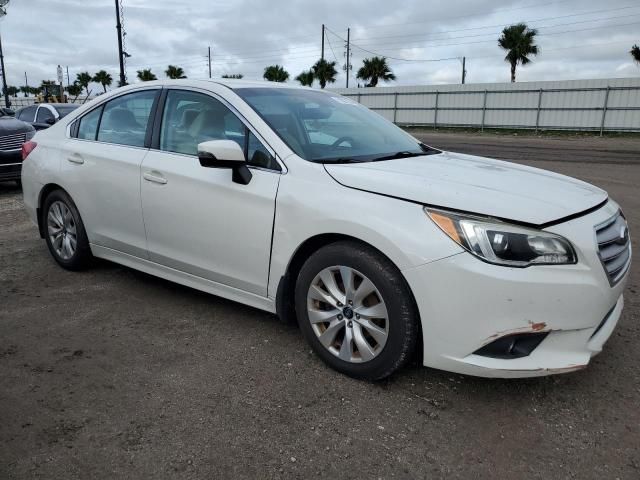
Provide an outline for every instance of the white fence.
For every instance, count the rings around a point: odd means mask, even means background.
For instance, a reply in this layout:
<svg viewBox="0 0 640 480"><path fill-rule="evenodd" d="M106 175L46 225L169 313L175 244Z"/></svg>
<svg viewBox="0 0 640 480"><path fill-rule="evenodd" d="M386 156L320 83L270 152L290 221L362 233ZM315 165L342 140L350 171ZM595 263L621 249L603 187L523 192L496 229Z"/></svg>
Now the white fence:
<svg viewBox="0 0 640 480"><path fill-rule="evenodd" d="M549 130L586 130L603 132L608 131L640 131L640 78L608 79L510 83L415 86L336 89L331 90L352 98L400 125L418 125L438 127L462 127Z"/></svg>

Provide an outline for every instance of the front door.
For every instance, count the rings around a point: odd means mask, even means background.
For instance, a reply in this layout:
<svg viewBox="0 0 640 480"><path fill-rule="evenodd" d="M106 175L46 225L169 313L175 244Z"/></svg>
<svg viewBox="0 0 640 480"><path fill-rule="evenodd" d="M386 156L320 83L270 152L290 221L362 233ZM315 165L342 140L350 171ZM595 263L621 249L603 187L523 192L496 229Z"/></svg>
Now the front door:
<svg viewBox="0 0 640 480"><path fill-rule="evenodd" d="M172 89L167 92L159 133L158 150L151 150L143 160L141 195L149 258L155 262L203 278L259 295L266 296L276 195L280 176L278 164L265 146L244 125L232 111L219 100L207 94L193 91ZM252 168L253 179L247 185L233 183L231 170L202 167L197 157L197 144L213 139L227 139L236 141L244 148L248 158L260 160L259 168Z"/></svg>

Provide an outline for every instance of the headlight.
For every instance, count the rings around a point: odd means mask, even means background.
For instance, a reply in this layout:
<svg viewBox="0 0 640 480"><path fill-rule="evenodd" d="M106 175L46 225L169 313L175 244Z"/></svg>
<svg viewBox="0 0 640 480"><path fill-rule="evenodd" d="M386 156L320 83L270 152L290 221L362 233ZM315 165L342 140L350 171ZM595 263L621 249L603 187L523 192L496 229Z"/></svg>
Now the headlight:
<svg viewBox="0 0 640 480"><path fill-rule="evenodd" d="M471 253L490 263L507 266L518 267L525 267L531 265L569 264L576 263L576 255L569 241L561 236L539 230L522 227L486 218L457 214L437 209L425 208L427 215L435 222L437 226L453 240Z"/></svg>

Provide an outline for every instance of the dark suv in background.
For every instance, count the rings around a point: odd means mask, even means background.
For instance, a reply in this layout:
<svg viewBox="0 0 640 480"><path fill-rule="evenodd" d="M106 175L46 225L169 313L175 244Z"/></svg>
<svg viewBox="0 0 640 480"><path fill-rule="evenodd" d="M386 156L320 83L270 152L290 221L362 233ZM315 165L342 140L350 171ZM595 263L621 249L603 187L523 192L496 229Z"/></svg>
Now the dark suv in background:
<svg viewBox="0 0 640 480"><path fill-rule="evenodd" d="M22 160L22 155L21 150L24 143L29 140L35 135L35 131L34 127L9 115L0 112L0 181L10 180L14 180L20 183Z"/></svg>

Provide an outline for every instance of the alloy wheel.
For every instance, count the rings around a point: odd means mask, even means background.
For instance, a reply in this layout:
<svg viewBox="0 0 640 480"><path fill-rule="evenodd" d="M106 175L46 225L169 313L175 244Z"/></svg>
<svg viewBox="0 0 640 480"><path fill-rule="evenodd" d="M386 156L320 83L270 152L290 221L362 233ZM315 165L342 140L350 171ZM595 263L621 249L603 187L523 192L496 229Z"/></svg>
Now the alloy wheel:
<svg viewBox="0 0 640 480"><path fill-rule="evenodd" d="M58 200L52 203L47 214L47 228L50 242L56 254L63 260L69 260L74 256L77 246L77 235L76 224L70 209L64 202Z"/></svg>
<svg viewBox="0 0 640 480"><path fill-rule="evenodd" d="M335 356L347 362L354 363L368 362L380 354L386 344L389 332L389 321L387 308L381 294L371 280L355 269L345 266L331 266L319 272L311 283L307 296L307 313L313 331L322 345Z"/></svg>

